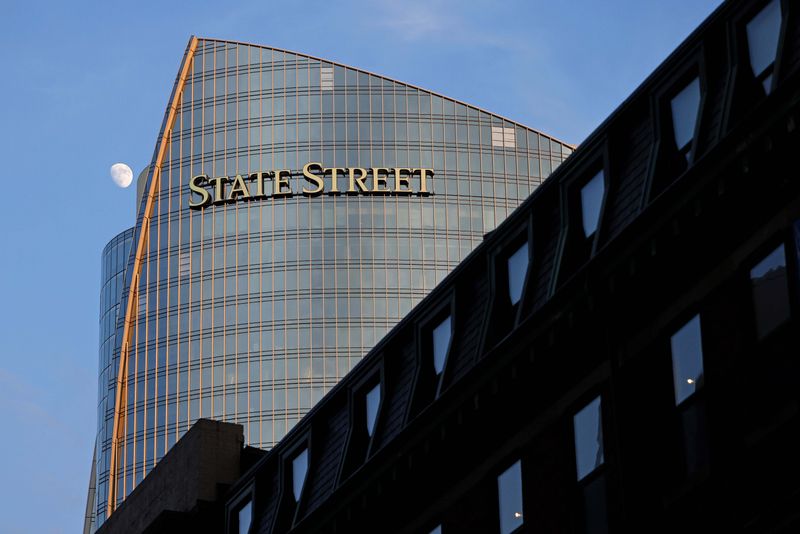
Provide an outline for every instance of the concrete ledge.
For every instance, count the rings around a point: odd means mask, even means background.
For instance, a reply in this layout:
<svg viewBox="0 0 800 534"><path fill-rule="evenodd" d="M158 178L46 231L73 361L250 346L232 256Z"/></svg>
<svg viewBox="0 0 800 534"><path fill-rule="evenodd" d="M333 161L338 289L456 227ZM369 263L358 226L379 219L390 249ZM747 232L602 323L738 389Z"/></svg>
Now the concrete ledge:
<svg viewBox="0 0 800 534"><path fill-rule="evenodd" d="M222 493L243 473L242 456L244 441L242 425L200 419L191 428L171 449L98 530L97 534L136 534L165 531L158 525L172 524L167 518L176 514L190 516L201 525L206 515L214 523L222 515L213 513L213 509L221 503Z"/></svg>

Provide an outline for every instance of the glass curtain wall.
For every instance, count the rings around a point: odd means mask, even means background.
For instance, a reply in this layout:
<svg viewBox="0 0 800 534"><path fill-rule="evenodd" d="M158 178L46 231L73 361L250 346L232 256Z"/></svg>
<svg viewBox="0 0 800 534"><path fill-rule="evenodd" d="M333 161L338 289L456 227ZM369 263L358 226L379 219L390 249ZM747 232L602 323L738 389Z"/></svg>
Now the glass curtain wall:
<svg viewBox="0 0 800 534"><path fill-rule="evenodd" d="M124 499L198 417L211 418L244 424L246 444L269 449L379 340L540 183L572 151L569 146L513 122L430 92L342 65L266 47L201 39L180 98L175 126L170 137L149 230L134 317L124 401L123 438L119 451L118 500ZM280 169L292 170L291 188L300 192L303 165L317 161L324 167L430 167L429 195L332 195L274 197L189 209L189 180L199 174L217 177ZM99 444L98 480L108 481L110 439ZM108 486L98 487L98 516L102 522ZM114 409L101 413L100 428L112 426ZM101 380L114 380L116 370L101 376Z"/></svg>

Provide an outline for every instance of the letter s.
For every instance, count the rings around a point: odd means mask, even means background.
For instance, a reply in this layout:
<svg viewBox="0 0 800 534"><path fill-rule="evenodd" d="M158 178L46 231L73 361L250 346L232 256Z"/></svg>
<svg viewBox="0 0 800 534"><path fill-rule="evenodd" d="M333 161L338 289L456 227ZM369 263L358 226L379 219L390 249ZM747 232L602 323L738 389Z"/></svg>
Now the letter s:
<svg viewBox="0 0 800 534"><path fill-rule="evenodd" d="M324 182L322 178L310 172L310 167L315 166L322 170L322 166L321 163L311 162L303 166L303 176L311 183L316 185L316 189L307 189L303 186L302 193L310 196L320 194L324 188Z"/></svg>
<svg viewBox="0 0 800 534"><path fill-rule="evenodd" d="M199 194L201 198L200 202L193 203L190 198L189 207L195 209L200 209L209 203L211 199L211 195L201 185L204 181L208 179L207 175L203 174L192 177L189 186L192 193Z"/></svg>

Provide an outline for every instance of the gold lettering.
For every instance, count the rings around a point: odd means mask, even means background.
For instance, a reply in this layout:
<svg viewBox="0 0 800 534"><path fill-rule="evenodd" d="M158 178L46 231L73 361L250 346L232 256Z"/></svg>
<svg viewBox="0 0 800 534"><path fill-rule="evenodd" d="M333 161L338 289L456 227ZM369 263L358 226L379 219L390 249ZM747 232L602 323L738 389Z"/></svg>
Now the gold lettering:
<svg viewBox="0 0 800 534"><path fill-rule="evenodd" d="M372 168L373 178L373 186L372 193L387 193L391 192L387 187L387 179L390 169L386 168L374 167ZM379 188L383 184L383 189ZM383 173L383 176L380 174Z"/></svg>
<svg viewBox="0 0 800 534"><path fill-rule="evenodd" d="M311 167L313 166L318 167L321 171L322 167L321 163L310 162L303 166L303 176L310 182L316 185L316 189L307 189L303 186L302 193L311 196L320 194L324 188L324 182L322 178L316 175L311 173Z"/></svg>
<svg viewBox="0 0 800 534"><path fill-rule="evenodd" d="M402 176L402 173L405 172L411 175L412 169L406 168L394 168L395 182L395 187L394 192L399 195L406 194L410 194L413 192L409 187L409 176Z"/></svg>
<svg viewBox="0 0 800 534"><path fill-rule="evenodd" d="M268 177L270 177L272 173L270 172L257 172L250 175L249 179L254 179L256 182L256 193L252 198L257 198L266 197L264 183Z"/></svg>
<svg viewBox="0 0 800 534"><path fill-rule="evenodd" d="M418 194L421 195L425 195L429 194L427 187L427 176L429 172L431 177L433 176L433 169L427 168L418 168L413 170L414 172L419 171L420 175L420 188Z"/></svg>
<svg viewBox="0 0 800 534"><path fill-rule="evenodd" d="M326 192L331 195L337 195L345 192L349 194L388 194L407 195L415 193L423 197L433 193L429 188L429 181L435 174L432 168L396 168L376 167L364 168L360 167L344 168L338 167L324 168L320 162L309 162L303 166L303 176L307 183L302 186L301 193L307 196L316 196ZM190 192L189 207L195 209L203 208L207 205L269 197L293 196L296 192L292 188L292 172L286 169L271 171L260 171L245 175L225 176L210 178L206 173L192 177L189 184ZM339 181L340 177L349 181L347 189L339 189ZM326 188L327 174L331 177L330 188ZM273 180L271 191L266 183L269 178ZM417 175L419 178L419 188L415 188ZM226 183L231 185L230 191L226 191ZM390 174L394 174L393 181ZM256 185L249 183L254 181Z"/></svg>
<svg viewBox="0 0 800 534"><path fill-rule="evenodd" d="M368 174L366 169L357 167L349 169L349 186L347 193L357 194L359 190L368 194L369 190L365 184L364 181ZM356 177L356 170L360 176ZM355 188L357 184L359 188Z"/></svg>
<svg viewBox="0 0 800 534"><path fill-rule="evenodd" d="M343 173L347 169L341 168L326 168L322 170L326 174L330 173L331 177L331 189L327 192L330 194L339 194L338 183L337 181L339 172Z"/></svg>
<svg viewBox="0 0 800 534"><path fill-rule="evenodd" d="M236 175L233 181L233 185L230 191L228 196L228 200L235 201L237 195L241 195L243 199L248 199L252 197L249 191L242 175Z"/></svg>
<svg viewBox="0 0 800 534"><path fill-rule="evenodd" d="M225 202L224 193L224 184L227 180L227 175L222 177L217 177L208 179L209 183L214 186L215 193L213 203L217 204Z"/></svg>
<svg viewBox="0 0 800 534"><path fill-rule="evenodd" d="M208 179L207 175L202 174L193 177L190 182L189 187L192 192L200 195L200 202L193 203L190 198L189 205L190 208L198 209L203 207L211 201L211 194L201 186L203 182Z"/></svg>
<svg viewBox="0 0 800 534"><path fill-rule="evenodd" d="M274 187L273 196L292 196L293 193L290 188L290 183L288 177L284 178L281 176L285 174L290 176L290 171L286 169L281 170L274 170ZM283 188L285 187L289 188L288 190Z"/></svg>

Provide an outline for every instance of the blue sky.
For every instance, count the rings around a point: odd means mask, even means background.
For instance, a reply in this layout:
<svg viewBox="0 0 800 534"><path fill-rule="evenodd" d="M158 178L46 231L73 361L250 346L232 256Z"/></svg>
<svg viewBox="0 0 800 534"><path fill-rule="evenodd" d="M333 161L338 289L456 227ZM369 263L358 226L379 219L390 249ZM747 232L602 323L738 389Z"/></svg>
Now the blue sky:
<svg viewBox="0 0 800 534"><path fill-rule="evenodd" d="M406 81L485 108L572 143L579 143L719 4L721 0L677 0L657 2L630 0L552 2L541 0L498 1L435 0L191 2L60 2L11 0L4 3L0 20L0 59L4 67L0 93L0 177L3 181L0 214L0 389L0 499L6 512L0 515L0 533L78 532L81 528L96 420L99 255L107 240L133 223L133 188L119 190L109 179L109 165L119 161L129 163L136 175L150 160L166 102L190 34L255 42L317 55Z"/></svg>

